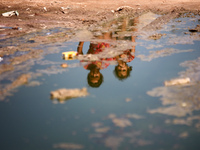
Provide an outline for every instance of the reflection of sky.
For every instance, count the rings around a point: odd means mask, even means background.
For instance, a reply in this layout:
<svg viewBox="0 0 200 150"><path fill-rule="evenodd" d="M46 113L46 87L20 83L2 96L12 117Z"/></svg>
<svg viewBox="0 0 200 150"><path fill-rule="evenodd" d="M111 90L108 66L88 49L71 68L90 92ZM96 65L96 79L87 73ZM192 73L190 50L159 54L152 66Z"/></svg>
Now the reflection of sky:
<svg viewBox="0 0 200 150"><path fill-rule="evenodd" d="M102 85L98 88L92 88L87 85L87 75L89 71L84 69L82 66L65 68L60 68L60 63L68 63L69 65L79 64L79 60L74 60L68 61L62 60L62 52L69 50L76 50L79 42L71 42L60 48L58 53L46 55L43 60L30 64L33 65L31 71L37 73L43 73L40 77L36 76L31 80L34 84L39 86L32 86L28 87L24 86L18 87L18 91L11 97L0 104L1 118L0 138L3 140L2 147L7 147L7 149L16 149L17 146L20 149L51 149L65 147L83 147L88 150L92 144L91 149L117 148L125 144L129 147L133 147L148 146L153 149L166 147L171 150L173 146L182 149L188 144L191 149L196 147L191 145L190 140L198 141L199 137L199 133L190 126L174 126L171 124L182 125L192 125L193 120L198 121L198 112L193 116L191 114L193 109L185 109L185 95L189 90L196 91L198 96L198 84L190 89L190 87L185 87L186 92L182 93L182 89L163 87L163 82L170 79L178 76L178 72L182 71L181 75L185 75L187 68L180 67L180 63L185 66L183 62L187 60L196 60L200 55L198 48L198 44L195 40L194 45L168 45L167 48L175 49L180 51L183 50L193 49L193 51L184 53L172 53L163 57L157 54L148 62L138 58L137 55L143 55L148 56L152 50L154 52L164 49L159 47L149 50L147 46L151 44L156 45L158 41L144 41L138 38L137 43L146 43L136 46L136 58L127 64L133 68L130 77L122 81L117 80L113 73L115 65L111 65L101 71L104 77ZM83 98L77 98L66 101L64 104L52 104L50 98L50 92L62 88L82 88L87 87L90 95ZM173 116L164 115L167 113L155 113L157 108L162 112L161 108ZM86 53L90 43L86 41L82 52ZM179 104L178 111L184 112L179 119L175 113ZM102 125L98 128L91 125L99 121ZM166 100L164 109L159 99ZM178 138L191 138L187 141L183 141ZM111 114L115 114L115 118L107 117ZM186 115L191 115L190 117L183 118ZM125 101L130 98L129 102ZM154 113L150 115L148 112ZM194 125L198 126L198 122ZM180 93L178 96L176 92Z"/></svg>
<svg viewBox="0 0 200 150"><path fill-rule="evenodd" d="M169 105L171 106L156 109L148 111L151 113L162 113L168 115L173 115L178 117L182 117L192 113L195 110L200 110L200 104L199 99L200 95L199 91L200 85L199 87L200 77L199 79L200 74L199 61L199 57L198 59L189 61L186 61L180 64L183 66L188 67L186 70L181 72L181 77L178 78L189 77L191 81L191 83L185 85L181 85L165 87L159 87L155 88L152 90L147 92L150 96L157 97L161 97L160 100L161 100L163 105Z"/></svg>

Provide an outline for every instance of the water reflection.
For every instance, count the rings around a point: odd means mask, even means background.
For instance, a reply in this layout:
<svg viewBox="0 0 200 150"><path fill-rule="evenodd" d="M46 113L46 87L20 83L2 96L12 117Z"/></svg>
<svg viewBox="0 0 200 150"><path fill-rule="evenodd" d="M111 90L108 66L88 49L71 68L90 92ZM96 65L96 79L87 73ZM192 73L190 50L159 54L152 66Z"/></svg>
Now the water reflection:
<svg viewBox="0 0 200 150"><path fill-rule="evenodd" d="M176 34L170 31L166 25L161 32L167 32L154 34L146 33L146 39L142 39L140 35L142 29L155 29L155 25L160 20L156 20L156 15L152 13L148 13L146 17L134 18L122 17L118 20L112 21L95 32L91 31L83 32L90 34L90 38L71 42L63 42L56 44L51 41L52 37L54 42L59 40L52 35L44 36L46 44L36 45L37 41L37 37L30 39L27 47L38 47L36 54L35 50L26 50L31 52L22 53L15 48L11 48L17 54L15 55L1 53L4 58L1 63L0 78L3 82L0 86L1 88L0 99L5 99L8 95L12 99L13 111L7 104L1 103L2 109L2 124L1 133L4 140L16 143L22 147L24 143L19 139L26 139L32 143L27 146L29 150L31 146L40 142L46 142L46 145L41 144L41 149L134 149L187 149L187 145L193 149L197 149L190 140L197 142L199 136L200 122L200 114L199 116L200 104L199 97L200 81L199 70L200 58L196 59L199 55L198 48L199 32L195 35ZM184 85L175 85L161 86L165 80L170 81L171 77L179 71L179 67L175 68L173 67L181 62L182 67L187 67L185 71L180 72L178 78L188 79ZM74 50L70 57L73 60L62 60L61 55L66 50ZM22 88L14 96L10 96L15 89L23 85L28 86L26 89ZM53 103L63 103L70 99L74 99L62 105L53 105L50 102L50 93L53 99ZM187 38L195 45L191 45L179 46L188 43ZM181 33L186 30L185 23L183 29L179 29ZM66 34L60 34L59 37L66 38ZM185 41L175 41L176 37ZM88 45L88 49L84 50L84 45ZM163 20L157 27L163 25ZM84 88L88 84L91 88ZM17 137L20 143L15 142ZM134 78L129 76L134 73ZM147 24L153 21L150 26ZM82 37L89 37L83 34ZM116 81L116 78L123 82ZM159 98L162 104L158 103ZM195 60L187 61L191 58ZM8 143L5 147L12 144ZM175 45L176 42L181 45ZM10 136L14 133L16 136ZM33 93L37 90L37 94ZM11 126L10 130L6 130ZM82 97L85 97L82 102ZM149 18L147 22L144 21ZM39 86L35 88L32 86Z"/></svg>
<svg viewBox="0 0 200 150"><path fill-rule="evenodd" d="M200 115L193 115L193 112L196 111L200 110L200 90L199 92L200 86L200 70L199 66L200 62L200 58L197 58L199 59L188 61L186 61L180 64L182 65L180 66L187 67L186 71L179 72L180 76L179 78L190 79L190 81L185 82L181 80L183 84L180 83L176 85L177 84L171 84L171 86L167 86L159 87L155 88L150 91L147 92L148 95L155 97L161 97L160 100L161 100L164 107L160 107L155 109L148 110L148 112L152 114L159 113L172 116L177 117L177 118L170 120L166 120L166 123L181 124L188 125L192 125L194 121L195 123L195 127L200 129Z"/></svg>
<svg viewBox="0 0 200 150"><path fill-rule="evenodd" d="M84 41L80 41L78 45L77 52L78 58L85 69L89 70L88 76L87 77L88 85L92 87L98 87L102 84L103 80L103 74L99 71L106 68L111 64L117 64L114 71L115 77L116 77L121 80L126 78L130 76L130 73L132 69L132 67L127 65L127 63L132 61L135 57L135 46L132 47L132 49L124 50L120 50L120 54L119 52L117 56L116 53L111 54L110 57L106 56L103 52L107 49L108 49L107 53L112 47L114 50L114 46L116 47L118 45L115 45L109 43L97 41L91 41L89 47L89 48L86 54L95 59L91 59L85 60L81 58L85 58L83 53L83 49ZM108 40L112 41L116 41L117 39L113 37L111 32L108 32L103 34L103 35L98 37L98 39ZM134 37L129 38L133 41L135 41ZM97 56L99 57L95 57L95 55ZM125 28L125 27L126 26L122 27Z"/></svg>
<svg viewBox="0 0 200 150"><path fill-rule="evenodd" d="M122 51L122 54L109 58L105 58L98 57L97 60L88 61L80 60L84 68L90 71L88 74L87 81L88 79L88 84L92 87L98 87L102 84L103 80L103 76L100 72L100 70L107 68L110 64L111 61L113 65L114 64L117 64L114 71L115 74L118 79L124 79L130 76L130 73L132 69L132 67L128 66L127 63L132 61L134 58L135 49L130 49L132 50L126 50ZM105 49L110 47L111 46L107 43L101 42L103 43L94 42L90 42L89 50L88 50L87 54L91 54L94 55L99 54L100 57L101 53L101 51L102 53ZM77 49L78 55L83 55L82 49L83 47L84 42L79 42L78 48Z"/></svg>

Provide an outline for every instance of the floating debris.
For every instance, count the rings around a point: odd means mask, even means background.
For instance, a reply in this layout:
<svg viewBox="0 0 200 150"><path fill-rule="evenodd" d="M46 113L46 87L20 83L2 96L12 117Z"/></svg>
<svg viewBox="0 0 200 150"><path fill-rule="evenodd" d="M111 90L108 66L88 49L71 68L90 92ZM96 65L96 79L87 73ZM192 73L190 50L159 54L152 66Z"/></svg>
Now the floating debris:
<svg viewBox="0 0 200 150"><path fill-rule="evenodd" d="M8 12L2 13L2 16L6 17L10 17L14 15L19 16L19 13L16 11L12 11Z"/></svg>
<svg viewBox="0 0 200 150"><path fill-rule="evenodd" d="M75 57L77 54L78 53L74 51L70 51L68 52L64 52L62 53L63 59L67 60L71 60L75 59Z"/></svg>
<svg viewBox="0 0 200 150"><path fill-rule="evenodd" d="M89 93L87 92L87 88L77 89L68 89L62 88L64 89L59 89L55 91L52 91L51 94L50 92L51 96L52 99L65 100L78 97L84 97L88 95Z"/></svg>
<svg viewBox="0 0 200 150"><path fill-rule="evenodd" d="M186 77L188 78L180 78L174 79L167 81L164 82L164 85L167 86L180 85L184 85L190 83L190 78Z"/></svg>
<svg viewBox="0 0 200 150"><path fill-rule="evenodd" d="M4 60L2 59L4 58L0 57L0 62Z"/></svg>

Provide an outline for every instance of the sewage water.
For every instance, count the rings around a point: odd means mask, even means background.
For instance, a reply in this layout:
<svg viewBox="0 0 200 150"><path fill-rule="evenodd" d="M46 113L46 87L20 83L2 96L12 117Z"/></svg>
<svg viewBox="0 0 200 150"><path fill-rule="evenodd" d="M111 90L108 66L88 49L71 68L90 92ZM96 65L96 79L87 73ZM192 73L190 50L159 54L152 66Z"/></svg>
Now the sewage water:
<svg viewBox="0 0 200 150"><path fill-rule="evenodd" d="M198 27L199 21L199 16L175 18L162 25L159 30L149 30L149 25L161 16L153 14L147 14L137 18L120 18L100 27L79 31L72 33L67 29L58 28L24 36L20 38L7 39L1 42L1 47L7 49L8 54L2 55L1 68L0 118L1 122L0 129L0 149L7 150L15 149L20 150L82 149L87 150L102 150L107 149L118 150L146 149L150 150L154 149L165 150L173 149L188 150L198 150L200 146L199 140L200 136L200 66L200 33L188 31ZM62 52L74 51L78 53L73 59L63 58ZM60 91L52 97L51 92L66 88L69 93ZM65 94L73 94L69 97L62 97ZM86 89L89 94L85 93L82 88ZM66 68L60 64L68 64ZM74 93L74 89L80 90ZM151 29L158 25L154 24ZM59 94L61 98L56 98ZM182 79L180 83L176 82Z"/></svg>

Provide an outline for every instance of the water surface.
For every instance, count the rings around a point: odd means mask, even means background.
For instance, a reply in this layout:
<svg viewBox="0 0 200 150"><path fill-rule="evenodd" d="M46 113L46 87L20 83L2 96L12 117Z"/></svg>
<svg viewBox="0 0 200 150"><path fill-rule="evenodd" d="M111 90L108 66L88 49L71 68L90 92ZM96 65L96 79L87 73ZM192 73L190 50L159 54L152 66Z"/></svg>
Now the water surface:
<svg viewBox="0 0 200 150"><path fill-rule="evenodd" d="M9 150L13 149L26 150L77 149L92 150L113 149L131 150L134 149L163 149L198 150L200 146L199 142L200 136L200 95L199 91L200 75L200 69L199 32L191 33L188 29L195 28L199 23L199 16L194 16L194 18L184 17L172 19L161 27L159 30L145 31L145 23L148 24L161 16L153 14L147 14L152 18L146 22L139 18L121 18L98 28L91 28L88 30L76 31L74 35L67 29L62 29L58 28L44 31L19 38L5 40L2 46L16 51L3 56L0 65L7 65L1 73L0 79L1 83L0 113L1 127L0 129L1 149ZM81 97L62 99L52 98L50 93L62 88L69 89L81 89L85 87L90 95ZM185 84L179 85L165 86L164 82L179 78L180 79L190 78L190 82ZM77 56L72 60L67 60L63 59L62 53L72 51L78 52ZM66 68L61 67L61 64L69 64ZM15 50L19 44L21 49Z"/></svg>

